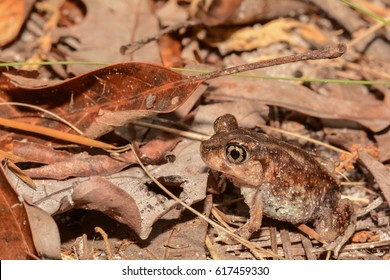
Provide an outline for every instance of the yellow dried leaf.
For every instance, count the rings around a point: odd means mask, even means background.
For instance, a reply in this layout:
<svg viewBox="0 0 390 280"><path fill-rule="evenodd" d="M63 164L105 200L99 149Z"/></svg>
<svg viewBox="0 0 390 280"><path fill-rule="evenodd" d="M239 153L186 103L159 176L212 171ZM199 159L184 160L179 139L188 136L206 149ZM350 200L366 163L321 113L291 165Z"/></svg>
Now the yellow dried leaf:
<svg viewBox="0 0 390 280"><path fill-rule="evenodd" d="M220 43L215 44L223 54L232 51L247 51L262 47L265 47L276 42L286 42L292 45L302 47L302 41L306 41L320 45L325 45L328 41L327 37L322 33L320 29L311 24L302 23L293 19L280 18L272 21L262 26L256 25L252 27L247 27L237 30L230 34L229 34L227 39Z"/></svg>

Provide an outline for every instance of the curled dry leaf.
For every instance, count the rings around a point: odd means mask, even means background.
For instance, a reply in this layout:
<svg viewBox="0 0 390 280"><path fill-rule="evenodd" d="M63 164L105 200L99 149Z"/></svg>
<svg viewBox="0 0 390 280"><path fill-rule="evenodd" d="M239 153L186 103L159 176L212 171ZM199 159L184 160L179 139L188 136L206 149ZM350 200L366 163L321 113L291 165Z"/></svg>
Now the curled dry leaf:
<svg viewBox="0 0 390 280"><path fill-rule="evenodd" d="M24 170L24 173L32 178L45 178L61 180L71 177L87 177L100 175L103 176L112 174L117 172L134 162L130 162L122 156L116 158L102 155L92 156L88 155L85 151L71 156L67 160L63 161L55 162L45 166Z"/></svg>
<svg viewBox="0 0 390 280"><path fill-rule="evenodd" d="M74 155L69 152L58 150L56 150L49 146L41 144L30 142L17 141L13 141L12 146L12 153L16 155L25 155L21 157L27 162L31 162L45 164L50 164L58 162L66 161Z"/></svg>
<svg viewBox="0 0 390 280"><path fill-rule="evenodd" d="M133 197L103 177L92 177L89 179L78 183L73 186L71 195L63 198L58 212L63 212L75 208L81 208L89 210L97 210L104 213L110 217L118 221L127 225L134 230L137 234L141 235L141 215L140 210L137 206Z"/></svg>
<svg viewBox="0 0 390 280"><path fill-rule="evenodd" d="M129 151L117 156L101 155L90 155L85 152L74 154L69 153L65 151L60 151L54 150L50 147L36 143L15 141L13 143L13 153L16 155L23 155L25 161L48 164L40 167L24 170L25 174L33 178L45 178L61 180L71 177L107 176L118 172L136 162L133 152ZM153 139L140 148L140 155L144 163L157 163L162 161L166 152L171 150L180 140L180 138L167 136L157 139Z"/></svg>

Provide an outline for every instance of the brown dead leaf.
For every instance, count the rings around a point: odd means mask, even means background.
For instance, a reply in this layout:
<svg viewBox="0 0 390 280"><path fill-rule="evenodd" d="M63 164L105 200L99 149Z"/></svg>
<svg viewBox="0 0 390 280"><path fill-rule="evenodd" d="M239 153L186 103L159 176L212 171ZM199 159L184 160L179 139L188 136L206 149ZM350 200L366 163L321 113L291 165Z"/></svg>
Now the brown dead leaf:
<svg viewBox="0 0 390 280"><path fill-rule="evenodd" d="M8 180L5 173L6 164L3 160L0 165L0 220L2 221L2 225L0 228L0 240L1 246L0 255L0 259L4 260L7 259L29 259L34 255L36 255L34 244L32 238L32 234L26 211L24 205L19 200L17 194Z"/></svg>
<svg viewBox="0 0 390 280"><path fill-rule="evenodd" d="M136 242L130 245L126 250L126 255L130 256L134 259L151 259L150 255L154 256L158 259L163 260L191 259L192 260L205 260L207 257L204 242L209 226L204 220L198 218L186 210L180 217L179 219L167 219L166 217L162 217L159 221L155 223L154 228L148 241L148 251L144 250L144 244ZM212 200L207 198L204 203L197 206L203 206L201 211L204 215L209 216Z"/></svg>
<svg viewBox="0 0 390 280"><path fill-rule="evenodd" d="M344 3L340 1L333 1L313 0L309 0L314 4L326 13L334 20L336 21L349 32L353 33L362 28L366 27L366 22L359 17L359 12L353 9Z"/></svg>
<svg viewBox="0 0 390 280"><path fill-rule="evenodd" d="M204 2L200 1L193 1L193 4L197 4L197 6L192 6L191 9L192 9L191 13L195 14L195 16L201 20L205 25L213 26L218 25L223 23L230 17L231 17L241 4L242 0L233 0L227 1L215 0L213 1L208 1Z"/></svg>
<svg viewBox="0 0 390 280"><path fill-rule="evenodd" d="M112 158L108 156L101 155L91 156L84 152L70 156L67 160L56 162L40 167L24 170L25 173L32 178L45 178L61 180L71 177L87 177L101 175L103 176L115 173L121 170L131 164L122 156L119 158Z"/></svg>
<svg viewBox="0 0 390 280"><path fill-rule="evenodd" d="M3 91L11 90L16 88L16 86L9 82L9 78L2 74L5 72L15 75L19 77L29 78L33 80L38 77L39 73L35 71L17 70L11 67L0 67L0 103L4 103L9 101L9 97L3 93L6 93ZM14 106L4 104L0 104L0 117L11 117L15 118L22 115ZM9 146L8 148L4 147L14 140L12 133L0 130L0 140L2 148L6 151L10 151Z"/></svg>
<svg viewBox="0 0 390 280"><path fill-rule="evenodd" d="M62 47L61 49L64 53L67 60L86 61L99 61L112 63L122 61L138 61L151 62L161 64L158 48L156 42L152 42L130 56L124 57L119 52L120 46L128 44L131 41L136 41L147 36L153 35L158 32L158 22L152 12L148 1L140 0L131 1L125 0L110 1L100 0L82 1L86 8L86 14L84 18L81 22L69 27L61 27L53 31L53 41L58 41ZM74 73L79 74L90 71L91 67L83 65L73 65L68 68ZM63 45L64 38L74 38L77 43L70 46Z"/></svg>
<svg viewBox="0 0 390 280"><path fill-rule="evenodd" d="M120 64L111 65L65 81L54 86L20 89L10 92L3 96L3 100L11 100L17 102L31 103L49 109L70 122L84 132L87 137L95 138L104 134L118 126L126 124L130 121L159 112L171 112L181 105L190 97L192 93L205 79L193 79L158 65L128 62ZM69 127L51 120L43 120L39 117L40 125L46 126L69 132Z"/></svg>
<svg viewBox="0 0 390 280"><path fill-rule="evenodd" d="M0 46L3 46L15 39L19 32L34 2L30 0L2 0L0 3Z"/></svg>
<svg viewBox="0 0 390 280"><path fill-rule="evenodd" d="M319 95L308 88L304 86L284 81L280 81L234 77L222 78L216 80L210 81L210 85L217 90L211 93L210 98L214 98L218 100L233 100L242 99L263 104L278 106L300 112L307 115L327 119L341 119L354 121L363 125L374 131L382 130L388 126L390 118L390 111L386 102L374 105L366 104L360 102L347 100L341 100L329 97Z"/></svg>
<svg viewBox="0 0 390 280"><path fill-rule="evenodd" d="M197 9L193 9L192 13L206 25L214 26L217 25L241 25L251 23L264 22L264 21L282 17L290 16L293 12L301 11L299 12L310 10L310 6L309 4L299 0L280 0L276 1L262 0L242 0L240 1L193 1L193 3L198 3L199 5Z"/></svg>
<svg viewBox="0 0 390 280"><path fill-rule="evenodd" d="M0 90L9 90L17 88L14 84L10 83L10 79L5 75L12 75L20 79L26 79L26 81L21 83L29 85L28 84L28 82L33 81L35 82L34 87L39 86L45 86L49 83L47 81L45 82L41 80L37 79L39 75L39 72L33 70L33 71L15 69L14 67L0 67ZM4 99L0 101L4 102ZM36 84L39 82L39 85Z"/></svg>
<svg viewBox="0 0 390 280"><path fill-rule="evenodd" d="M161 7L156 11L156 15L158 18L162 26L168 26L180 23L186 21L189 17L188 11L183 7L179 5L178 4L176 0L172 0L168 1Z"/></svg>
<svg viewBox="0 0 390 280"><path fill-rule="evenodd" d="M390 140L390 131L387 131L386 133L374 136L378 146L379 150L379 157L381 162L384 162L390 160L390 144L389 146Z"/></svg>
<svg viewBox="0 0 390 280"><path fill-rule="evenodd" d="M76 154L72 154L64 151L58 151L54 150L50 147L43 145L29 142L27 143L16 141L13 144L13 152L17 155L24 155L26 161L49 164L44 166L25 170L23 172L32 178L45 178L61 180L71 177L107 176L118 172L130 165L136 163L133 152L129 151L117 156L98 155L92 156L84 152ZM165 153L173 148L181 139L167 136L152 140L140 148L140 156L145 163L156 163L161 162Z"/></svg>
<svg viewBox="0 0 390 280"><path fill-rule="evenodd" d="M72 155L71 153L66 151L56 150L49 146L41 144L31 142L13 141L12 145L13 149L13 154L22 154L26 157L22 161L29 162L40 163L45 164L49 164L64 161L69 159Z"/></svg>
<svg viewBox="0 0 390 280"><path fill-rule="evenodd" d="M359 158L363 163L370 171L371 173L374 177L379 187L382 192L384 197L389 204L390 202L390 172L387 167L370 155L366 150L360 149L358 152Z"/></svg>
<svg viewBox="0 0 390 280"><path fill-rule="evenodd" d="M73 208L82 208L90 210L97 210L122 223L126 224L138 234L141 235L141 214L140 210L137 206L135 200L127 193L103 177L93 177L85 181L81 182L73 187L73 191L70 198L66 197L63 198L59 212L63 212Z"/></svg>
<svg viewBox="0 0 390 280"><path fill-rule="evenodd" d="M48 213L37 207L33 205L29 205L28 203L24 203L28 218L31 227L34 244L39 256L45 259L61 259L61 243L59 231L56 223L52 217Z"/></svg>

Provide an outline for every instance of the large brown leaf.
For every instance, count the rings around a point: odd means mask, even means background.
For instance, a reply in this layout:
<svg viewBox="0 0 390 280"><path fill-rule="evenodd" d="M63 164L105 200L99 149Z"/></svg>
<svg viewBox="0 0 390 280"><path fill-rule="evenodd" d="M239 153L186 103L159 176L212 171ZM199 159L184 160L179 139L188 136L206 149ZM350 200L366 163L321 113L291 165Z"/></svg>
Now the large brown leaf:
<svg viewBox="0 0 390 280"><path fill-rule="evenodd" d="M36 255L35 248L33 243L31 230L29 224L27 214L23 204L19 201L17 193L14 191L5 174L4 167L4 162L1 162L0 167L0 220L2 224L0 228L0 242L1 246L0 255L0 259L30 259L32 255Z"/></svg>
<svg viewBox="0 0 390 280"><path fill-rule="evenodd" d="M195 89L207 78L194 79L161 66L143 63L128 62L108 66L68 80L52 86L20 89L8 91L7 95L2 98L9 101L29 103L40 106L50 110L66 119L84 132L86 136L93 138L103 135L117 126L123 125L132 120L156 113L165 113L173 111L187 100ZM69 131L69 127L51 120L43 120L39 124L65 131ZM18 78L13 77L15 82Z"/></svg>

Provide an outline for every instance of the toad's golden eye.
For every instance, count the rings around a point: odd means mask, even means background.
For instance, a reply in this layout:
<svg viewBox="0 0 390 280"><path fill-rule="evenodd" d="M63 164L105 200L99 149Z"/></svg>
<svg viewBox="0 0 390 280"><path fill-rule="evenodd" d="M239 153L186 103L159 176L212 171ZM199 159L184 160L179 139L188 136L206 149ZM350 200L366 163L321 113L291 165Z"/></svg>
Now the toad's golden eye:
<svg viewBox="0 0 390 280"><path fill-rule="evenodd" d="M229 161L233 163L238 164L242 163L249 159L249 152L248 148L241 144L234 142L230 143L228 143L225 148L225 153L226 157Z"/></svg>

